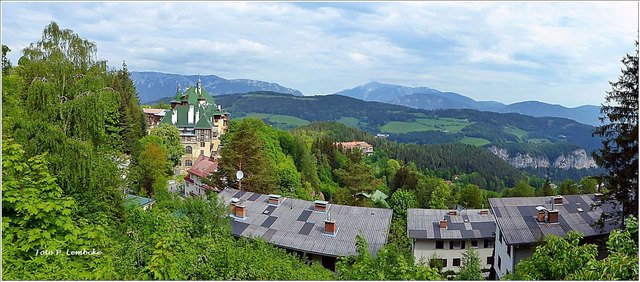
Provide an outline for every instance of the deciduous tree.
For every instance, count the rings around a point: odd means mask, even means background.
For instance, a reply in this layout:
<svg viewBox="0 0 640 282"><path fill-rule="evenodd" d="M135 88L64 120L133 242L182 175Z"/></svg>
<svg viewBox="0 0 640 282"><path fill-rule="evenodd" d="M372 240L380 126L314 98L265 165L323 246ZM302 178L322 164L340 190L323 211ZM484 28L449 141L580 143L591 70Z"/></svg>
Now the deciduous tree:
<svg viewBox="0 0 640 282"><path fill-rule="evenodd" d="M462 258L460 271L456 277L457 280L484 280L484 277L482 273L481 261L479 257L478 252L471 248L466 250L463 254L463 258Z"/></svg>
<svg viewBox="0 0 640 282"><path fill-rule="evenodd" d="M483 194L481 190L477 185L473 184L468 184L461 190L460 202L466 204L465 208L481 208L483 204Z"/></svg>
<svg viewBox="0 0 640 282"><path fill-rule="evenodd" d="M163 148L165 150L168 163L169 172L173 166L177 165L185 150L181 143L178 129L177 127L165 124L161 124L151 129L150 135L160 137L160 144Z"/></svg>

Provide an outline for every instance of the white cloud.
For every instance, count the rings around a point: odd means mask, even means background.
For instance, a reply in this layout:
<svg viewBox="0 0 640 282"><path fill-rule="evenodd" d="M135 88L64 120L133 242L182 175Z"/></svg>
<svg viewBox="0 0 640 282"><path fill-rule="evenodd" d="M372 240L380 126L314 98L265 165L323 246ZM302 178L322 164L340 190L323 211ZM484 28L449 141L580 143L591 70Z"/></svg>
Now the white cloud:
<svg viewBox="0 0 640 282"><path fill-rule="evenodd" d="M456 91L476 99L505 101L511 99L530 100L537 99L557 103L560 89L569 93L583 93L580 99L562 98L565 103L576 105L582 103L599 104L608 86L606 82L617 78L620 67L619 61L625 52L633 52L633 42L637 35L637 4L632 2L550 2L538 3L516 2L359 2L355 3L285 2L124 2L86 3L64 2L2 3L2 41L12 49L11 59L15 64L22 48L38 40L45 25L53 21L97 43L99 55L116 67L125 59L131 70L150 70L188 74L214 74L229 78L247 78L271 81L302 90L306 94L331 93L373 80L416 86L422 85L446 91ZM549 86L550 80L559 83L563 87Z"/></svg>
<svg viewBox="0 0 640 282"><path fill-rule="evenodd" d="M354 61L359 63L362 62L366 61L368 57L365 55L360 53L354 52L350 53L349 54L349 58Z"/></svg>

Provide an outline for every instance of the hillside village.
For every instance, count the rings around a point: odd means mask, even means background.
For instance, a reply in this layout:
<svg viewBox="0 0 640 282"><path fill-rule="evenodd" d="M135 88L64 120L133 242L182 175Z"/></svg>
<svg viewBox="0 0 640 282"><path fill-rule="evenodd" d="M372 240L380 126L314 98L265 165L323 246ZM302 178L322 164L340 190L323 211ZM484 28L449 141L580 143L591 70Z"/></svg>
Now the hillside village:
<svg viewBox="0 0 640 282"><path fill-rule="evenodd" d="M3 239L3 280L638 280L637 154L637 97L629 91L623 92L636 98L634 109L627 109L635 123L622 139L607 139L608 127L599 127L604 147L592 155L606 174L554 181L520 171L487 150L463 143L421 144L393 141L387 133L374 135L339 122L317 122L283 130L256 116L237 117L198 81L191 85L173 87L169 104L141 105L126 63L116 70L97 58L96 44L53 22L46 26L41 39L25 48L16 66L6 59L7 48L3 48L2 173ZM637 87L637 54L625 60L635 72L622 72ZM622 151L608 151L613 144Z"/></svg>
<svg viewBox="0 0 640 282"><path fill-rule="evenodd" d="M203 130L208 142L194 163L181 161L178 166L187 172L183 186L176 191L185 197L213 197L217 194L218 200L229 208L228 215L231 219L232 233L235 237L259 238L311 262L318 263L330 270L335 271L338 258L358 255L355 237L359 234L366 239L371 254L375 256L379 249L387 243L393 210L332 204L323 200L306 201L275 194L266 195L227 187L211 187L203 181L217 171L220 156L217 149L227 127L218 127L217 124L226 124L228 114L207 116L206 112L201 113L200 123L207 126L198 126L198 114L200 108L213 108L222 113L220 105L216 105L212 96L200 86L199 80L195 87L189 87L190 92L182 94L180 89L172 101L170 110L145 108L149 129L158 124L170 124L178 127L185 154L182 159L193 158L192 128ZM608 223L602 228L594 227L604 209L610 214L615 207L608 203L601 206L602 192L579 195L560 195L548 197L528 197L489 199L489 206L485 209L469 209L458 205L456 209L406 209L406 228L415 262L427 262L431 265L437 265L448 278L452 278L460 272L465 250L471 249L477 252L484 278L499 279L513 272L520 261L530 258L535 248L547 235L564 236L573 231L583 233L585 242L600 244L600 257L605 256L604 243L610 231L621 227ZM372 156L375 147L365 142L355 140L347 142L334 142L335 146L342 150L356 150L365 156ZM176 120L176 108L179 104L189 115L181 115L189 121Z"/></svg>

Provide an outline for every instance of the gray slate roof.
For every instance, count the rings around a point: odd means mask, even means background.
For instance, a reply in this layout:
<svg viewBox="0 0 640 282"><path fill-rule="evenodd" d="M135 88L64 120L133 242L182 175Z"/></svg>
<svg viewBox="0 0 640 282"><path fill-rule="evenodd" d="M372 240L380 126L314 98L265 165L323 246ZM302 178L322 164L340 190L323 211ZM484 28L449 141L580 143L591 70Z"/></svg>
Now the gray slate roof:
<svg viewBox="0 0 640 282"><path fill-rule="evenodd" d="M494 198L489 199L492 210L495 215L497 224L507 244L532 244L543 240L544 236L552 234L558 236L564 237L566 233L573 230L581 232L585 237L606 234L616 227L607 223L602 231L598 226L592 226L590 225L599 219L603 209L607 210L611 209L610 205L604 204L600 207L591 209L591 207L596 201L594 194L586 194L582 195L567 195L563 196L563 205L553 205L559 212L559 222L550 224L544 222L540 223L536 221L537 206L542 206L551 211L551 196L538 197ZM582 209L582 212L578 211L578 207Z"/></svg>
<svg viewBox="0 0 640 282"><path fill-rule="evenodd" d="M495 217L490 213L487 215L480 215L480 209L466 209L456 215L448 215L449 210L433 209L407 209L407 229L410 238L417 239L470 239L493 238L495 230ZM439 228L439 222L441 219L445 219L449 222L447 228Z"/></svg>
<svg viewBox="0 0 640 282"><path fill-rule="evenodd" d="M392 209L370 208L358 207L330 204L329 210L331 219L336 221L337 234L333 237L324 234L324 221L327 217L327 213L315 212L313 202L289 198L285 198L278 207L268 205L269 196L261 194L226 188L217 195L222 202L228 207L232 198L239 198L241 203L246 204L246 220L235 219L231 222L233 236L259 237L275 245L289 249L327 256L345 256L356 255L355 237L359 232L366 238L370 252L375 255L386 242L388 235L392 213Z"/></svg>

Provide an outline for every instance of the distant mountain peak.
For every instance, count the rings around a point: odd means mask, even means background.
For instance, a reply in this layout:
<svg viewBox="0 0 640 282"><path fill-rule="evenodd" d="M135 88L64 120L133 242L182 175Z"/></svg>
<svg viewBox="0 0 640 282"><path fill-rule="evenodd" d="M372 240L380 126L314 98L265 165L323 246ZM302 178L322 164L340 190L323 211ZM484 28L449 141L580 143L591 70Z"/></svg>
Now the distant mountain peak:
<svg viewBox="0 0 640 282"><path fill-rule="evenodd" d="M376 81L372 81L362 85L335 93L337 95L342 95L366 101L374 101L406 106L413 108L430 110L439 109L471 109L503 113L518 113L531 116L542 117L547 116L568 118L582 123L594 125L599 124L599 107L587 105L573 108L569 108L559 105L546 103L538 101L526 101L515 103L508 105L493 101L478 101L454 92L444 92L424 86L420 87L410 87L398 85L381 83Z"/></svg>
<svg viewBox="0 0 640 282"><path fill-rule="evenodd" d="M247 93L253 91L269 91L300 96L304 95L298 90L290 88L274 83L249 79L225 79L215 75L184 75L168 73L144 71L131 71L130 74L142 103L146 103L159 100L159 99L175 95L176 88L179 84L183 89L196 83L199 78L202 82L202 86L210 93L215 96L220 95L238 93Z"/></svg>

